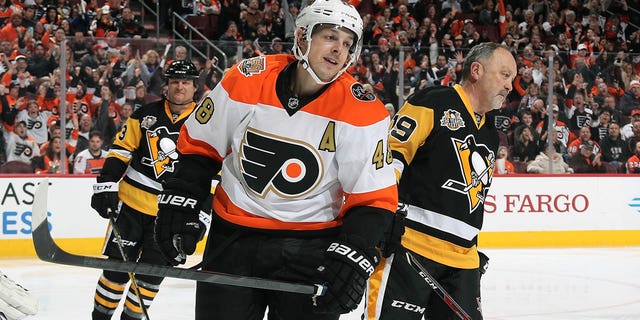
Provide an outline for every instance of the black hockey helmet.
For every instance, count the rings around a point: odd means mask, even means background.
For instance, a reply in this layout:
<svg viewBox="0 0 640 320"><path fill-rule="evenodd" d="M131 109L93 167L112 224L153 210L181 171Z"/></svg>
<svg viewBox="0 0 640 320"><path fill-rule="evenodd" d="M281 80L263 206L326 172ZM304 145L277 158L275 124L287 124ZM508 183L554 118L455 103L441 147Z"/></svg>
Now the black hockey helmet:
<svg viewBox="0 0 640 320"><path fill-rule="evenodd" d="M193 63L189 61L183 60L174 60L168 67L163 76L168 79L195 79L199 78L199 73L197 69Z"/></svg>

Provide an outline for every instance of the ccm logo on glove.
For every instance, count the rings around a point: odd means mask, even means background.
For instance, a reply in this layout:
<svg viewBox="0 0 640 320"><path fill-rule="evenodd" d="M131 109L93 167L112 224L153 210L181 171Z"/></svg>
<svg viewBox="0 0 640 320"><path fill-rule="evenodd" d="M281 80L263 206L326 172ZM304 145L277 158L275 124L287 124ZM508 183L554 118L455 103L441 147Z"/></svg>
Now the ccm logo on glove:
<svg viewBox="0 0 640 320"><path fill-rule="evenodd" d="M111 192L118 192L118 184L113 182L106 182L104 183L98 183L93 185L93 187L94 193Z"/></svg>
<svg viewBox="0 0 640 320"><path fill-rule="evenodd" d="M176 195L164 194L160 194L158 197L158 204L168 204L181 207L196 209L197 201L194 199Z"/></svg>
<svg viewBox="0 0 640 320"><path fill-rule="evenodd" d="M334 242L327 248L327 252L334 252L338 254L343 256L352 261L356 264L370 276L374 273L374 267L372 264L364 255L360 254L355 250L343 244L338 243Z"/></svg>

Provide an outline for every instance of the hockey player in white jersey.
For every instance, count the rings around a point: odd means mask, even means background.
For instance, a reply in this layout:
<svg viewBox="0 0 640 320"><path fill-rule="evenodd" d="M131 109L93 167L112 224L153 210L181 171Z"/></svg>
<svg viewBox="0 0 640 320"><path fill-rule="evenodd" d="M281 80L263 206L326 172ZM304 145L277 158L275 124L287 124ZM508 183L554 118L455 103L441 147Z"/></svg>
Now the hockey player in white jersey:
<svg viewBox="0 0 640 320"><path fill-rule="evenodd" d="M356 9L340 0L318 0L303 9L296 20L295 55L280 54L255 57L240 62L230 69L218 85L200 102L181 130L177 146L181 159L177 172L163 184L156 223L155 236L164 255L174 264L185 263L186 255L193 253L204 228L198 221L198 207L208 194L211 178L222 166L222 176L213 200L213 219L203 259L203 269L227 273L303 283L326 283L327 294L314 300L307 295L198 283L196 297L196 319L262 319L268 306L270 319L336 319L357 307L362 298L368 278L379 260L378 246L397 206L397 190L387 147L388 113L381 102L344 70L359 57L362 37L362 21Z"/></svg>
<svg viewBox="0 0 640 320"><path fill-rule="evenodd" d="M38 310L38 302L35 296L33 295L26 289L8 277L0 270L0 320L17 320L22 319L30 315L35 315Z"/></svg>

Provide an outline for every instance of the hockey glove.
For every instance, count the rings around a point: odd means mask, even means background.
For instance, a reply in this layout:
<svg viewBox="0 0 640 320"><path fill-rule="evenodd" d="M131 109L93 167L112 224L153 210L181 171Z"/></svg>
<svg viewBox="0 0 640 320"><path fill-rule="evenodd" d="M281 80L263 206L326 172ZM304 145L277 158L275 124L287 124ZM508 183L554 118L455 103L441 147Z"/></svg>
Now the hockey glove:
<svg viewBox="0 0 640 320"><path fill-rule="evenodd" d="M118 194L118 182L100 182L93 185L93 193L91 200L91 207L99 213L101 217L109 219L109 210L114 215L114 219L117 213L117 209L119 201Z"/></svg>
<svg viewBox="0 0 640 320"><path fill-rule="evenodd" d="M396 212L392 220L391 226L385 231L384 238L384 242L382 246L383 250L382 251L384 257L387 258L392 254L398 252L402 248L401 241L402 236L405 232L405 219L407 215L408 205L402 203L398 203L398 207Z"/></svg>
<svg viewBox="0 0 640 320"><path fill-rule="evenodd" d="M478 251L479 257L479 268L480 276L481 278L483 274L485 274L489 267L489 257L485 254L482 252Z"/></svg>
<svg viewBox="0 0 640 320"><path fill-rule="evenodd" d="M159 209L155 223L154 234L154 238L161 251L169 263L173 265L184 264L188 255L194 254L197 242L201 240L206 230L206 226L199 219L199 214L201 206L197 200L179 193L174 190L164 190L158 197L158 205Z"/></svg>
<svg viewBox="0 0 640 320"><path fill-rule="evenodd" d="M347 313L355 309L359 304L364 294L368 279L373 273L375 268L379 262L380 257L376 249L372 247L364 249L360 248L356 245L342 241L334 241L328 248L325 253L326 261L323 266L317 267L320 274L320 279L327 287L327 291L324 296L316 297L314 299L315 312L319 313L342 314Z"/></svg>

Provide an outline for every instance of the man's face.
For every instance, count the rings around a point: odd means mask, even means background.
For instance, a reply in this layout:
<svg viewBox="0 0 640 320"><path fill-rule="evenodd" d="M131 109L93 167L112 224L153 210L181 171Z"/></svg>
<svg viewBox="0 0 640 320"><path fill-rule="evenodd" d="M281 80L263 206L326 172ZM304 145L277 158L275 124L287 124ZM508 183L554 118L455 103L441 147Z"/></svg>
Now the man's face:
<svg viewBox="0 0 640 320"><path fill-rule="evenodd" d="M616 138L618 137L620 132L620 128L618 124L616 123L611 123L608 128L608 132L609 136Z"/></svg>
<svg viewBox="0 0 640 320"><path fill-rule="evenodd" d="M27 106L27 110L29 114L37 114L39 110L39 107L37 103L29 103Z"/></svg>
<svg viewBox="0 0 640 320"><path fill-rule="evenodd" d="M309 49L308 60L311 67L320 80L325 81L330 81L348 62L350 50L355 44L355 38L354 34L346 29L333 27L326 27L317 31L312 35L311 48ZM307 42L304 46L309 46Z"/></svg>
<svg viewBox="0 0 640 320"><path fill-rule="evenodd" d="M495 49L493 56L479 64L479 68L477 78L478 87L481 89L478 91L484 93L484 96L479 99L481 108L487 108L487 110L478 110L476 111L482 113L501 107L504 100L512 89L512 84L517 72L517 66L515 60L509 51L502 49Z"/></svg>
<svg viewBox="0 0 640 320"><path fill-rule="evenodd" d="M22 22L22 18L18 16L15 16L11 18L11 22L14 27L17 26L21 26Z"/></svg>
<svg viewBox="0 0 640 320"><path fill-rule="evenodd" d="M187 56L187 54L186 49L180 48L178 48L175 53L175 56L176 60L186 60Z"/></svg>
<svg viewBox="0 0 640 320"><path fill-rule="evenodd" d="M35 15L35 9L31 7L24 9L24 17L30 19L34 17Z"/></svg>
<svg viewBox="0 0 640 320"><path fill-rule="evenodd" d="M122 12L122 18L123 20L128 22L133 20L133 17L131 9L127 8L124 8Z"/></svg>
<svg viewBox="0 0 640 320"><path fill-rule="evenodd" d="M632 130L634 134L634 136L639 137L640 137L640 121L634 121L632 125Z"/></svg>
<svg viewBox="0 0 640 320"><path fill-rule="evenodd" d="M101 149L103 141L102 140L99 136L95 136L95 135L91 137L89 141L89 147L91 151L96 152Z"/></svg>
<svg viewBox="0 0 640 320"><path fill-rule="evenodd" d="M22 122L15 126L14 131L18 136L22 138L26 137L27 130L25 124Z"/></svg>
<svg viewBox="0 0 640 320"><path fill-rule="evenodd" d="M12 51L12 43L8 41L5 40L0 43L0 47L3 52L8 53Z"/></svg>
<svg viewBox="0 0 640 320"><path fill-rule="evenodd" d="M87 132L91 129L92 125L92 121L90 116L85 114L85 115L82 116L79 123L79 127L81 132Z"/></svg>
<svg viewBox="0 0 640 320"><path fill-rule="evenodd" d="M35 48L34 52L35 56L42 57L45 55L45 50L43 46L39 45L38 44Z"/></svg>
<svg viewBox="0 0 640 320"><path fill-rule="evenodd" d="M129 118L131 115L133 111L132 106L129 104L124 104L121 109L121 117L125 119Z"/></svg>
<svg viewBox="0 0 640 320"><path fill-rule="evenodd" d="M586 141L590 139L591 137L591 132L589 128L587 127L582 127L579 132L579 136L581 140Z"/></svg>
<svg viewBox="0 0 640 320"><path fill-rule="evenodd" d="M196 89L194 85L194 80L186 79L169 79L168 84L168 92L167 94L170 101L178 105L181 105L189 103L193 101L193 96Z"/></svg>

